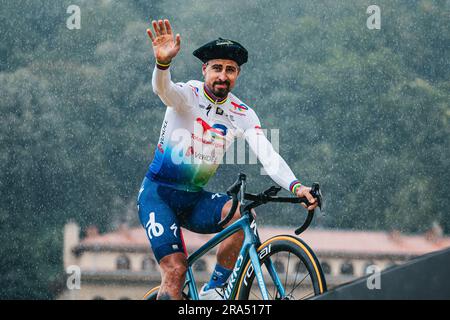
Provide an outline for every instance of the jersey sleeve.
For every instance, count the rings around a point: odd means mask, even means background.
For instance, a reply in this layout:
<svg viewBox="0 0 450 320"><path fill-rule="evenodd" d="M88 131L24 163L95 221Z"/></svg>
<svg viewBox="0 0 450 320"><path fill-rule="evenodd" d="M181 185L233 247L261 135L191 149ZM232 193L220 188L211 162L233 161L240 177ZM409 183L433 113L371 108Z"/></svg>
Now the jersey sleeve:
<svg viewBox="0 0 450 320"><path fill-rule="evenodd" d="M266 172L271 178L276 183L283 188L291 192L295 193L296 188L301 184L285 161L274 149L272 145L263 132L260 122L253 110L249 113L248 124L244 130L243 135L249 145L250 148L255 154L263 166Z"/></svg>
<svg viewBox="0 0 450 320"><path fill-rule="evenodd" d="M154 93L158 95L163 103L167 106L174 108L177 112L189 111L195 105L198 95L193 87L187 84L183 83L174 84L171 79L170 69L162 70L155 66L153 73L152 80L152 85Z"/></svg>

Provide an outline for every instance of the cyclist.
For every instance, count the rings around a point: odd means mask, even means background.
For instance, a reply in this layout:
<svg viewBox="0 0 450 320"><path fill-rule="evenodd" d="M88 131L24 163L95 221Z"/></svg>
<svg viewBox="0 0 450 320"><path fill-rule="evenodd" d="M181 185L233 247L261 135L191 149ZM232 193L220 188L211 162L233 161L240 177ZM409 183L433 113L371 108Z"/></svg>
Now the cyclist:
<svg viewBox="0 0 450 320"><path fill-rule="evenodd" d="M192 80L185 83L173 83L170 74L170 65L180 49L181 39L179 34L174 38L169 20L152 21L153 30L146 29L151 40L156 63L152 78L153 90L167 107L154 157L140 189L137 202L140 220L150 241L155 256L160 266L162 280L157 299L182 299L182 289L187 269L187 262L180 231L181 226L198 233L216 233L222 230L217 224L231 209L231 200L226 194L207 192L203 188L216 170L225 151L236 137L245 138L247 142L273 180L282 187L300 197L307 197L310 203L308 210L314 209L318 204L310 193L310 189L300 183L285 162L274 149L261 130L259 119L253 110L231 93L241 70L241 65L248 61L248 51L237 42L222 38L209 42L192 53L203 62L202 69L204 82ZM199 295L200 299L222 299L224 286L231 273L242 245L243 235L242 230L222 242L217 249L217 263L209 281L201 289ZM238 219L240 215L236 214L225 227Z"/></svg>

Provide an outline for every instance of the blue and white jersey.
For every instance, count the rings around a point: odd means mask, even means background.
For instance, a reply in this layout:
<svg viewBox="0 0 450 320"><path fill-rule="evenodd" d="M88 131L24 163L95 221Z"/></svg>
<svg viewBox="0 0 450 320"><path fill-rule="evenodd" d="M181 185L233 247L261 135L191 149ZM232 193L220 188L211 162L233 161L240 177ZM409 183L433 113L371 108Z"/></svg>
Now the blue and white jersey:
<svg viewBox="0 0 450 320"><path fill-rule="evenodd" d="M232 145L235 138L244 138L247 142L273 180L282 187L290 191L299 183L290 169L285 162L274 149L263 133L259 119L254 110L245 104L230 92L224 99L217 99L208 90L203 82L192 80L185 83L172 83L169 69L163 70L155 67L152 80L153 90L167 107L154 157L146 176L152 180L179 190L192 191L200 191L214 174L222 161L225 152Z"/></svg>

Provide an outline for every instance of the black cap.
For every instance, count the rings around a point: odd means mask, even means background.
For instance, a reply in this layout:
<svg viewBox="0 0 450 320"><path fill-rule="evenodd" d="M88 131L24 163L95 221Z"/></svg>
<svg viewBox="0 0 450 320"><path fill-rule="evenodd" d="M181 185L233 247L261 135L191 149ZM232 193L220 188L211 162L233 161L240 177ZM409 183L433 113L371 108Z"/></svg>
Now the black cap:
<svg viewBox="0 0 450 320"><path fill-rule="evenodd" d="M239 66L247 62L248 58L248 51L240 44L238 42L226 39L218 38L218 39L210 42L204 45L193 52L193 55L200 59L201 61L205 63L210 60L215 59L227 59L235 61Z"/></svg>

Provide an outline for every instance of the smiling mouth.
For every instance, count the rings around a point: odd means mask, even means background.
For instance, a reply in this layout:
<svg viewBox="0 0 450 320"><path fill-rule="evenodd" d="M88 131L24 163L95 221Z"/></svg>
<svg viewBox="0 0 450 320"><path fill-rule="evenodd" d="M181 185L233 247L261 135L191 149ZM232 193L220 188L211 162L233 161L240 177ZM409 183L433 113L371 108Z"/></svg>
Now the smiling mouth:
<svg viewBox="0 0 450 320"><path fill-rule="evenodd" d="M224 83L218 83L214 85L216 86L215 87L226 89L228 88L228 84Z"/></svg>

